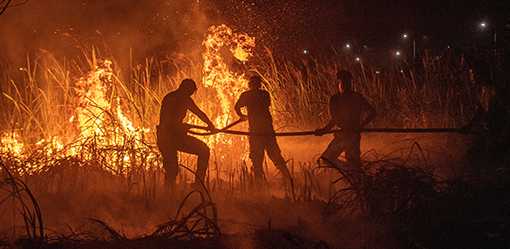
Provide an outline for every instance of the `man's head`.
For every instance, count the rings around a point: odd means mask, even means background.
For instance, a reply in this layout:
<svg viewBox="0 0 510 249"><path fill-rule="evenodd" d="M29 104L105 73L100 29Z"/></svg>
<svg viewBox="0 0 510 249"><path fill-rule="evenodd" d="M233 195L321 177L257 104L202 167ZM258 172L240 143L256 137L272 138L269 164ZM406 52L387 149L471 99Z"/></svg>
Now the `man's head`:
<svg viewBox="0 0 510 249"><path fill-rule="evenodd" d="M337 78L339 81L339 85L338 85L340 93L342 93L352 91L352 81L353 77L351 73L349 71L345 70L341 70L337 72Z"/></svg>
<svg viewBox="0 0 510 249"><path fill-rule="evenodd" d="M184 92L185 94L190 96L194 94L197 89L197 87L195 81L191 79L184 79L181 83L178 89L180 91Z"/></svg>
<svg viewBox="0 0 510 249"><path fill-rule="evenodd" d="M248 85L250 89L257 89L261 88L262 84L262 78L260 76L256 75L250 77Z"/></svg>

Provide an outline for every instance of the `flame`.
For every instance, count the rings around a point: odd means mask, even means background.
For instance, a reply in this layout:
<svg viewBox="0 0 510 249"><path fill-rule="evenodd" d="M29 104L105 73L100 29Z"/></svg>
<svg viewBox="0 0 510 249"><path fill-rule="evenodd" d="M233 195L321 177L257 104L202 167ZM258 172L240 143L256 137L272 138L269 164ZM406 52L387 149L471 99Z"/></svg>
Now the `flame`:
<svg viewBox="0 0 510 249"><path fill-rule="evenodd" d="M232 108L237 98L246 88L248 82L244 73L236 73L231 71L224 58L223 49L228 49L236 59L242 62L247 62L249 58L253 56L253 50L255 46L255 39L244 33L234 33L231 28L223 24L218 26L212 26L208 29L208 33L203 43L204 51L202 55L203 61L203 82L206 87L214 89L216 92L220 101L221 109L214 120L216 126L222 127L233 120L232 113ZM215 143L228 141L227 138L219 136L216 139Z"/></svg>
<svg viewBox="0 0 510 249"><path fill-rule="evenodd" d="M78 119L80 134L82 138L90 138L94 137L105 138L105 132L102 128L106 113L112 107L106 96L107 84L113 84L113 77L112 62L106 59L101 65L97 66L95 70L91 71L87 77L83 77L77 82L77 86L79 99L79 106L76 110L76 114Z"/></svg>
<svg viewBox="0 0 510 249"><path fill-rule="evenodd" d="M1 154L4 154L11 155L18 158L23 158L24 146L24 145L20 140L19 134L16 132L9 132L11 133L7 133L1 134L0 139L0 143L1 145L0 150Z"/></svg>
<svg viewBox="0 0 510 249"><path fill-rule="evenodd" d="M148 128L138 127L122 109L121 97L117 96L114 87L117 79L112 68L113 64L111 60L105 60L94 64L92 70L83 77L76 81L76 88L77 105L73 114L67 120L75 130L69 132L68 137L51 136L39 140L33 144L25 143L18 132L9 132L0 134L0 155L8 155L20 164L19 174L34 174L60 159L71 157L75 157L81 160L88 160L101 161L102 167L114 174L124 174L126 168L142 164L146 167L152 167L156 161L159 168L158 154L146 141L147 134L151 132ZM227 25L211 26L203 43L204 51L202 55L203 61L203 83L206 87L215 91L219 99L220 107L213 116L213 120L218 127L222 127L232 120L232 108L236 99L247 86L247 80L244 74L232 72L224 58L223 50L230 51L233 57L244 63L252 57L255 44L255 39L243 33L234 33ZM206 139L210 146L221 144L232 144L232 138L228 138L223 135L216 135ZM32 157L33 151L38 151L43 155L44 163L40 156ZM196 118L191 120L191 122L197 122Z"/></svg>

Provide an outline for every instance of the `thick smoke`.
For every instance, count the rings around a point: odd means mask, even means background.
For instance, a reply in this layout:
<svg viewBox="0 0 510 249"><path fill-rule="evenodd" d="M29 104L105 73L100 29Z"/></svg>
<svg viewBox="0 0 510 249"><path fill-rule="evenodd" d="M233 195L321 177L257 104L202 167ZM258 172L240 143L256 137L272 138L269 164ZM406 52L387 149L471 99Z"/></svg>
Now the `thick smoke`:
<svg viewBox="0 0 510 249"><path fill-rule="evenodd" d="M141 59L150 56L168 55L178 51L184 53L194 51L200 44L208 25L208 20L204 13L205 6L200 1L180 0L111 0L107 1L91 0L30 0L27 4L10 9L0 17L0 61L8 63L17 67L25 62L27 53L32 55L41 50L47 50L60 56L70 57L84 52L92 46L97 46L110 55L125 61L130 56Z"/></svg>

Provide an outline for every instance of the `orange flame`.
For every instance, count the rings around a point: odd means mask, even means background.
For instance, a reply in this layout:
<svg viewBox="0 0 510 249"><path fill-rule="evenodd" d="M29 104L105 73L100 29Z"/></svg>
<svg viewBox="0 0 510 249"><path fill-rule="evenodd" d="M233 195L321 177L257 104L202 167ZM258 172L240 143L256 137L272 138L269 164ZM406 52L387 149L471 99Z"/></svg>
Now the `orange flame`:
<svg viewBox="0 0 510 249"><path fill-rule="evenodd" d="M114 94L114 84L117 79L112 69L112 61L104 60L96 65L87 75L79 79L76 83L78 102L75 113L68 121L78 129L73 143L64 143L62 138L54 136L44 139L40 139L37 143L27 146L21 139L17 132L13 132L0 134L0 155L8 155L26 166L19 174L33 174L44 167L39 161L27 162L31 150L41 150L49 162L68 157L78 157L83 160L91 160L98 159L97 153L103 153L99 156L104 168L115 174L123 174L123 169L137 163L144 163L153 159L157 159L158 155L144 142L145 135L151 131L145 127L137 128L132 120L122 110L120 98ZM223 50L228 49L234 58L244 63L253 55L252 51L255 46L255 39L246 34L233 32L227 25L211 26L203 43L204 51L202 55L203 60L203 82L206 87L215 91L220 101L221 107L219 112L214 117L214 122L218 127L222 127L232 120L232 109L235 100L246 87L247 81L244 74L232 72L224 59ZM232 139L221 135L209 137L207 143L213 146L219 144L232 144ZM89 144L93 149L86 148ZM149 167L155 165L145 165Z"/></svg>
<svg viewBox="0 0 510 249"><path fill-rule="evenodd" d="M222 127L233 120L232 113L232 108L236 99L246 88L247 84L247 80L244 73L236 73L231 71L224 58L222 50L227 49L231 52L233 57L242 62L246 62L249 58L253 56L253 50L255 46L255 38L243 33L234 33L231 28L223 24L218 26L211 26L208 30L208 34L203 42L204 50L202 55L203 59L203 82L206 87L214 89L219 97L221 106L221 111L216 117L214 121L217 126ZM221 138L217 137L216 143L221 141L225 142L226 138Z"/></svg>

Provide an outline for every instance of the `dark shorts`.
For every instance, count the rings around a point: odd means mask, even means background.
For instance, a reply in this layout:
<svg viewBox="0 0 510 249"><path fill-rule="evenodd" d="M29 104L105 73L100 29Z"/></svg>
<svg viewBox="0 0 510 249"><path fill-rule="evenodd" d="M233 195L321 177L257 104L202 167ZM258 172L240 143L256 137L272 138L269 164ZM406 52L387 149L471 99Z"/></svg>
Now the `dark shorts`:
<svg viewBox="0 0 510 249"><path fill-rule="evenodd" d="M157 144L160 151L164 159L169 159L173 161L177 156L178 151L196 155L205 155L209 154L209 148L206 143L195 137L189 135L184 132L165 132L157 131Z"/></svg>
<svg viewBox="0 0 510 249"><path fill-rule="evenodd" d="M360 158L360 139L361 137L359 133L335 133L334 138L329 144L326 150L323 152L321 157L328 159L336 159L340 156L343 151L345 154L347 161L359 162Z"/></svg>
<svg viewBox="0 0 510 249"><path fill-rule="evenodd" d="M264 154L267 150L268 155L275 165L279 166L281 165L285 165L285 161L281 154L281 151L275 136L249 136L250 152L250 159L257 161L263 160Z"/></svg>

